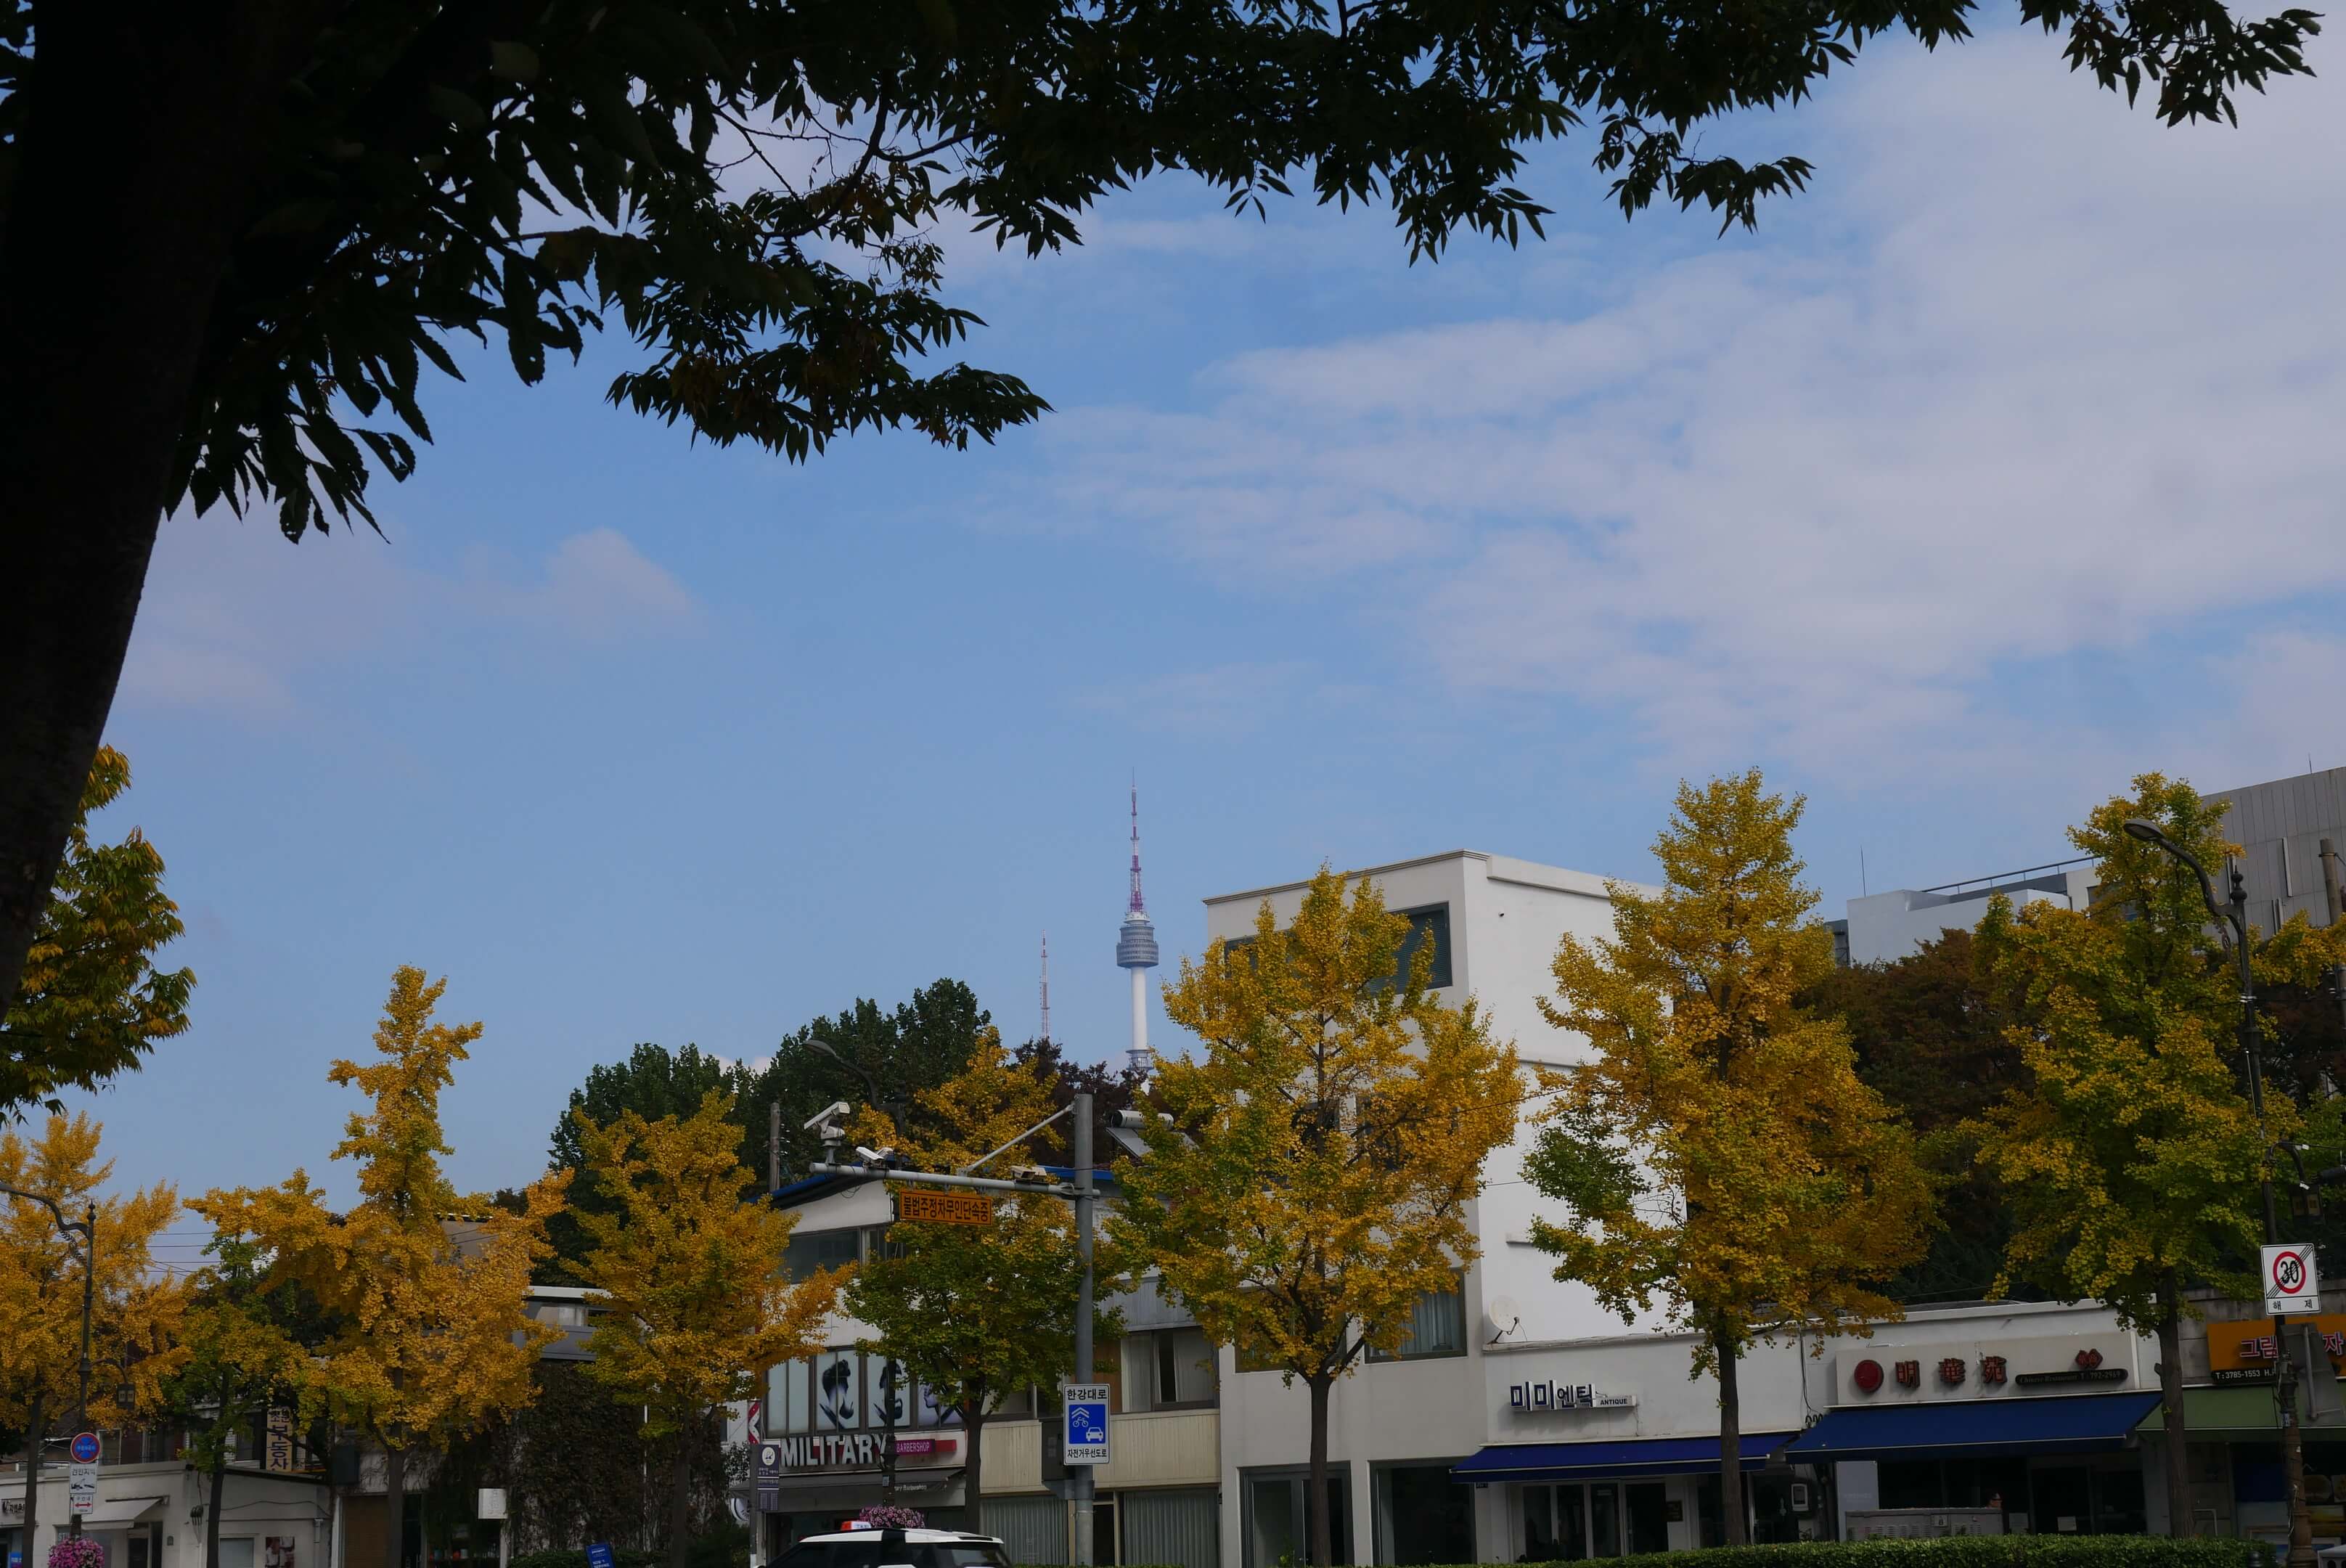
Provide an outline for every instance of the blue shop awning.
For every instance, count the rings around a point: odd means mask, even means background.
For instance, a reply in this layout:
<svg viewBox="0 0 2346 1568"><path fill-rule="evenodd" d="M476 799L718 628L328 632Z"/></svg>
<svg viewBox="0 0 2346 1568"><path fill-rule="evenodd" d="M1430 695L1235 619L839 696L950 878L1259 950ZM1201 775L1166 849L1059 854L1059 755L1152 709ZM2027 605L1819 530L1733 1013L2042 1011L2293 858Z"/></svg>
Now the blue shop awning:
<svg viewBox="0 0 2346 1568"><path fill-rule="evenodd" d="M1797 1461L1821 1462L1848 1460L1958 1458L1987 1453L2019 1455L2118 1450L2129 1445L2134 1429L2160 1401L2155 1391L2127 1394L1968 1400L1834 1410L1789 1445L1783 1457Z"/></svg>
<svg viewBox="0 0 2346 1568"><path fill-rule="evenodd" d="M1509 1481L1558 1481L1688 1474L1718 1471L1721 1457L1719 1439L1714 1437L1633 1439L1559 1443L1504 1444L1485 1447L1452 1468L1456 1480L1478 1484ZM1759 1469L1794 1433L1778 1432L1742 1433L1739 1440L1744 1469Z"/></svg>

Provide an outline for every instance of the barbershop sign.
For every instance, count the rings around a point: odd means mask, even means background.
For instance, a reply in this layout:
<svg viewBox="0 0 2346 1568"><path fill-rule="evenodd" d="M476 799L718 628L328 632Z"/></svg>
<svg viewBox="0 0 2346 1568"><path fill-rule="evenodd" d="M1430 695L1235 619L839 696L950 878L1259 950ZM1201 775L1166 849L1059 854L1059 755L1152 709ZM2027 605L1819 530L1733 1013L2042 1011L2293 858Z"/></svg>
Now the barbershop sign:
<svg viewBox="0 0 2346 1568"><path fill-rule="evenodd" d="M879 1470L884 1460L886 1433L866 1431L790 1435L766 1440L765 1445L779 1449L778 1464L786 1471ZM956 1451L958 1437L951 1434L926 1434L918 1436L900 1435L894 1439L896 1460L902 1467L951 1463Z"/></svg>
<svg viewBox="0 0 2346 1568"><path fill-rule="evenodd" d="M1550 1381L1527 1381L1512 1384L1509 1392L1509 1410L1523 1414L1542 1414L1592 1410L1629 1409L1637 1407L1638 1398L1633 1393L1611 1393L1601 1391L1589 1384L1567 1384Z"/></svg>

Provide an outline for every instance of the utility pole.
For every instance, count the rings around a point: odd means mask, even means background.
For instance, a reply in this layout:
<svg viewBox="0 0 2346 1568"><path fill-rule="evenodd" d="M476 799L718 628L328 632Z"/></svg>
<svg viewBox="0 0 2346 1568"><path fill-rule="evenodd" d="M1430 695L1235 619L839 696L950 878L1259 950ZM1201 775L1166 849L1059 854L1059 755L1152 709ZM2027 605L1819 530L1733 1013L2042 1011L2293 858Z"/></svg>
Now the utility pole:
<svg viewBox="0 0 2346 1568"><path fill-rule="evenodd" d="M769 1193L778 1191L781 1186L781 1154L782 1128L780 1106L778 1099L770 1102L768 1167Z"/></svg>
<svg viewBox="0 0 2346 1568"><path fill-rule="evenodd" d="M1082 1270L1074 1329L1075 1383L1090 1384L1094 1378L1094 1237L1093 1095L1080 1091L1071 1097L1075 1223ZM1095 1475L1091 1464L1067 1466L1073 1513L1073 1559L1076 1568L1087 1568L1095 1563Z"/></svg>

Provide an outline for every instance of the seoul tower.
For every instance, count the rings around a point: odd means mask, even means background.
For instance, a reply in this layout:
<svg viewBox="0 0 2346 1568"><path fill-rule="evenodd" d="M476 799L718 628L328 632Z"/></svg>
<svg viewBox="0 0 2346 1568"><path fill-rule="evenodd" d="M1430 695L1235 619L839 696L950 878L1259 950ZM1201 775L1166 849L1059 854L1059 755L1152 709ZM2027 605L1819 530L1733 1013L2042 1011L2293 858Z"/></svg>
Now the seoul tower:
<svg viewBox="0 0 2346 1568"><path fill-rule="evenodd" d="M1153 1056L1148 1043L1146 972L1158 965L1159 956L1152 924L1146 911L1142 891L1136 780L1133 786L1131 800L1130 883L1127 911L1121 923L1117 950L1117 964L1130 972L1132 999L1131 1036L1128 1058L1130 1068L1145 1075L1153 1064Z"/></svg>

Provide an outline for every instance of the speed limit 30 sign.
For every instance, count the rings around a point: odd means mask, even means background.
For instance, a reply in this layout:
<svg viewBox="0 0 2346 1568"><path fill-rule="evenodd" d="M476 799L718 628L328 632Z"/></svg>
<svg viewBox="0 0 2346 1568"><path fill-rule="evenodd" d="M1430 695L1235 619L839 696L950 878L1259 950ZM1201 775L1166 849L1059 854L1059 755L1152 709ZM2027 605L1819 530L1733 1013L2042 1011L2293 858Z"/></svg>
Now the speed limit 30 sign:
<svg viewBox="0 0 2346 1568"><path fill-rule="evenodd" d="M2266 1308L2275 1314L2317 1313L2320 1308L2320 1288L2315 1251L2312 1243L2266 1246L2260 1250Z"/></svg>

